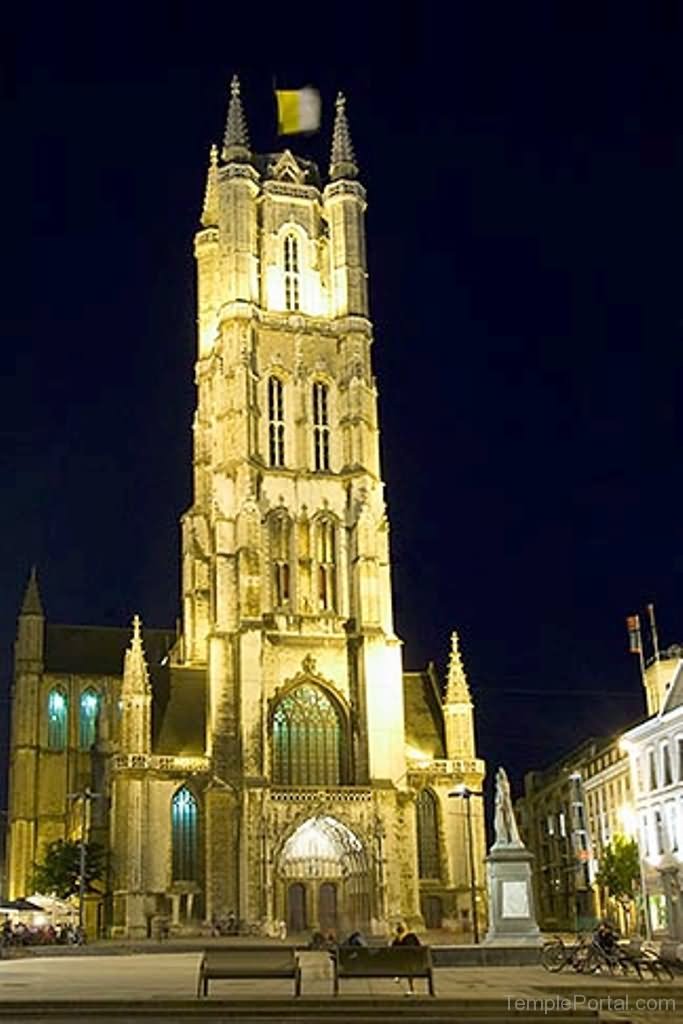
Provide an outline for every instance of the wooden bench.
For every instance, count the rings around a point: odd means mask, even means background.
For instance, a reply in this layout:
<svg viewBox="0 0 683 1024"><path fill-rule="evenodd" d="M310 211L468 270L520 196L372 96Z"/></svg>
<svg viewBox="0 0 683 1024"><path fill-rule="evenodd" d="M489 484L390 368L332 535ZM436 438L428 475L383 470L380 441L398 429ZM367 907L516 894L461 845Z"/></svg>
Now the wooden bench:
<svg viewBox="0 0 683 1024"><path fill-rule="evenodd" d="M334 952L334 995L339 995L339 979L347 978L427 978L429 995L435 996L431 952L428 946L367 947L340 946Z"/></svg>
<svg viewBox="0 0 683 1024"><path fill-rule="evenodd" d="M294 994L298 997L301 993L301 970L294 947L268 946L235 946L235 947L205 950L200 961L197 990L197 997L208 995L209 980L290 978L294 980Z"/></svg>

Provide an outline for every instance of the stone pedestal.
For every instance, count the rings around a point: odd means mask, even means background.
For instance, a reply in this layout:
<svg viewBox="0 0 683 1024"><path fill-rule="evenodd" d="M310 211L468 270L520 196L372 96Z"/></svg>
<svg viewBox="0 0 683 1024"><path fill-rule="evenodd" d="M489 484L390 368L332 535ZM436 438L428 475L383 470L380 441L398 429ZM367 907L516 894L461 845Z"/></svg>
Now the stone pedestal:
<svg viewBox="0 0 683 1024"><path fill-rule="evenodd" d="M489 900L489 929L482 944L487 945L512 946L520 945L537 946L541 944L540 932L536 919L531 871L533 856L523 845L508 845L496 844L491 849L486 859Z"/></svg>

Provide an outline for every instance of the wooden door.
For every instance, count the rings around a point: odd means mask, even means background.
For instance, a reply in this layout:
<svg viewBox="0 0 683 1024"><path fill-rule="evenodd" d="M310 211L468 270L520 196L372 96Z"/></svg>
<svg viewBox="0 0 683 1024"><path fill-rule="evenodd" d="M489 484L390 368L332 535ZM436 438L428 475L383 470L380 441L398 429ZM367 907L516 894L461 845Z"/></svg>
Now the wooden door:
<svg viewBox="0 0 683 1024"><path fill-rule="evenodd" d="M289 887L287 895L287 923L288 933L297 933L305 931L308 926L307 922L306 903L306 887L301 883L292 883Z"/></svg>
<svg viewBox="0 0 683 1024"><path fill-rule="evenodd" d="M333 883L326 882L321 885L319 891L319 927L321 931L336 930L337 926L337 886Z"/></svg>

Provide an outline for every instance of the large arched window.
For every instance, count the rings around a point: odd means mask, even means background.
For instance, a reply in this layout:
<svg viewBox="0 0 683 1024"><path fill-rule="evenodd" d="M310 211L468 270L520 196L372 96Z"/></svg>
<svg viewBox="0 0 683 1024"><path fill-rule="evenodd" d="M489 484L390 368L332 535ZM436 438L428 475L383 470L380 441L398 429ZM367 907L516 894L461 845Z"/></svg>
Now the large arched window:
<svg viewBox="0 0 683 1024"><path fill-rule="evenodd" d="M296 235L291 232L285 235L283 245L284 283L285 305L286 310L296 311L300 309L300 264L299 241Z"/></svg>
<svg viewBox="0 0 683 1024"><path fill-rule="evenodd" d="M183 787L175 793L172 802L172 881L197 881L199 873L198 856L199 847L198 824L198 807L196 798L187 787Z"/></svg>
<svg viewBox="0 0 683 1024"><path fill-rule="evenodd" d="M419 877L425 879L440 879L440 864L438 838L438 811L436 797L430 789L422 789L418 795L416 803L417 817L417 833Z"/></svg>
<svg viewBox="0 0 683 1024"><path fill-rule="evenodd" d="M97 737L97 726L100 704L99 694L93 688L88 688L81 695L80 702L79 733L79 745L81 749L89 749L95 744Z"/></svg>
<svg viewBox="0 0 683 1024"><path fill-rule="evenodd" d="M331 699L317 686L304 683L294 689L280 700L274 712L273 721L272 775L274 783L288 785L339 785L343 780L343 732L340 713Z"/></svg>
<svg viewBox="0 0 683 1024"><path fill-rule="evenodd" d="M321 519L316 523L315 536L315 551L317 571L317 588L318 608L322 611L336 611L336 535L335 524L332 519L326 517Z"/></svg>
<svg viewBox="0 0 683 1024"><path fill-rule="evenodd" d="M329 386L321 382L314 382L312 391L313 413L314 470L319 471L330 471L330 437L329 414Z"/></svg>
<svg viewBox="0 0 683 1024"><path fill-rule="evenodd" d="M68 707L68 699L66 695L61 689L55 688L48 694L48 718L47 741L48 748L54 750L63 750L67 742Z"/></svg>
<svg viewBox="0 0 683 1024"><path fill-rule="evenodd" d="M290 559L291 549L291 519L284 513L277 513L270 518L270 540L273 583L273 600L275 608L285 608L289 606L291 598Z"/></svg>
<svg viewBox="0 0 683 1024"><path fill-rule="evenodd" d="M285 458L285 431L284 408L284 386L282 380L276 376L270 376L267 383L268 423L268 440L269 464L274 467L284 466Z"/></svg>

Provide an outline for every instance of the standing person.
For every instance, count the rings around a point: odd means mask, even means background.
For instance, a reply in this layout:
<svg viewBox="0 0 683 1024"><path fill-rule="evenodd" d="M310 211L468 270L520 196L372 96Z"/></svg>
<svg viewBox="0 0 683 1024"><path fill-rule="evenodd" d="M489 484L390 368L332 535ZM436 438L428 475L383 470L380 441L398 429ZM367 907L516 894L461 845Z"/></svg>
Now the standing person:
<svg viewBox="0 0 683 1024"><path fill-rule="evenodd" d="M421 946L421 942L415 932L407 930L403 923L399 923L396 927L392 941L390 946ZM408 985L408 989L405 996L415 995L414 984L414 978L408 977L407 981Z"/></svg>

